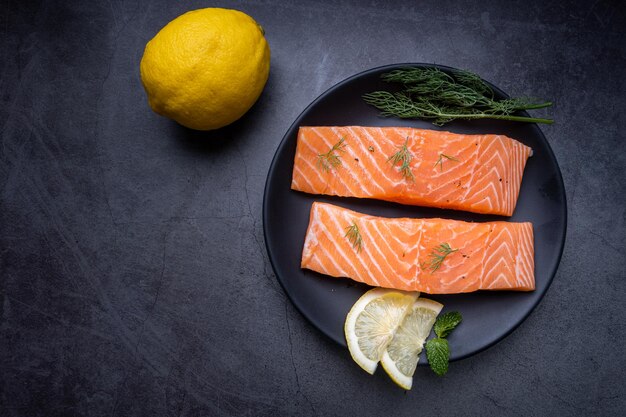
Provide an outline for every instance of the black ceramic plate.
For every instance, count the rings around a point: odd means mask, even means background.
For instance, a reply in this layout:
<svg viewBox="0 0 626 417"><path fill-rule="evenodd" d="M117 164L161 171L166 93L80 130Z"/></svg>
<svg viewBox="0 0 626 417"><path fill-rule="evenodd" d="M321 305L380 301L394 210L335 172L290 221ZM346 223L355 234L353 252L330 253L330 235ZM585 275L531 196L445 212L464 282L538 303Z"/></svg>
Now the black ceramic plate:
<svg viewBox="0 0 626 417"><path fill-rule="evenodd" d="M444 304L444 311L457 310L463 314L463 323L449 337L452 349L452 360L466 357L493 345L514 330L530 313L543 297L556 272L563 249L566 231L566 199L561 173L551 148L537 125L486 120L448 123L443 129L427 122L379 117L377 110L365 104L361 97L365 93L381 89L389 89L389 85L380 81L380 74L408 65L402 64L376 68L353 76L331 88L309 105L295 121L285 135L272 161L265 188L263 215L265 239L270 260L276 275L288 296L301 313L325 334L338 343L345 346L343 327L345 318L352 305L370 287L345 279L337 279L299 268L311 204L315 201L328 202L364 213L388 217L410 217L417 218L440 217L469 221L490 221L507 219L503 217L403 205L380 201L304 194L290 189L298 126L314 125L407 126L432 129L442 129L458 133L479 134L491 133L507 135L531 147L534 153L527 164L515 213L509 220L515 222L529 221L534 224L536 290L532 292L481 292L451 295L423 295ZM494 87L496 94L504 97L505 93ZM438 66L441 70L450 71L449 67Z"/></svg>

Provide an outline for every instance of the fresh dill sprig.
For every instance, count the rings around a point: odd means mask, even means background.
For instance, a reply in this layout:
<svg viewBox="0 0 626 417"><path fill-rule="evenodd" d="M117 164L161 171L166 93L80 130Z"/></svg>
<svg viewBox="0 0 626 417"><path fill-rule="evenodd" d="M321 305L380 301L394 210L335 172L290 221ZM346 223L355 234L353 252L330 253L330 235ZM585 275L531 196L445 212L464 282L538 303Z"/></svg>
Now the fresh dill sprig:
<svg viewBox="0 0 626 417"><path fill-rule="evenodd" d="M439 269L446 258L450 254L458 251L458 249L452 249L448 243L442 243L434 248L429 255L429 260L421 264L422 269L426 270L430 270L431 274L435 272Z"/></svg>
<svg viewBox="0 0 626 417"><path fill-rule="evenodd" d="M343 237L347 237L349 242L351 243L358 253L360 253L362 246L362 240L359 229L356 223L353 221L352 225L346 227L346 233Z"/></svg>
<svg viewBox="0 0 626 417"><path fill-rule="evenodd" d="M317 162L318 166L322 168L323 171L327 171L331 169L331 168L335 168L341 165L341 161L340 159L341 155L334 152L343 152L346 145L344 142L346 138L342 137L328 152L322 154L318 154L318 158Z"/></svg>
<svg viewBox="0 0 626 417"><path fill-rule="evenodd" d="M440 126L457 119L471 120L476 119L495 119L552 124L554 120L513 115L516 111L542 108L551 106L552 102L535 102L527 98L495 99L493 89L477 75L467 71L456 70L449 74L436 68L413 67L395 70L380 76L384 81L402 84L402 90L396 93L385 91L377 91L363 95L365 102L381 110L381 116L393 116L403 118L419 118L429 120L434 124Z"/></svg>
<svg viewBox="0 0 626 417"><path fill-rule="evenodd" d="M410 181L414 181L414 177L410 167L410 163L413 157L411 153L408 148L408 138L407 136L405 143L397 148L400 148L396 153L390 156L387 161L392 163L392 166L400 165L399 170L403 177Z"/></svg>
<svg viewBox="0 0 626 417"><path fill-rule="evenodd" d="M442 83L453 79L446 73L436 68L428 67L409 67L407 68L398 69L381 75L381 79L386 82L394 82L406 84L416 84L426 82L435 83L437 82Z"/></svg>
<svg viewBox="0 0 626 417"><path fill-rule="evenodd" d="M477 75L468 71L458 70L453 71L454 76L459 84L463 85L470 88L486 97L493 98L493 91L489 85L487 84Z"/></svg>
<svg viewBox="0 0 626 417"><path fill-rule="evenodd" d="M460 162L459 160L454 157L446 155L446 154L441 153L439 154L439 158L437 161L434 166L440 165L440 171L443 171L443 160L444 158L452 161Z"/></svg>

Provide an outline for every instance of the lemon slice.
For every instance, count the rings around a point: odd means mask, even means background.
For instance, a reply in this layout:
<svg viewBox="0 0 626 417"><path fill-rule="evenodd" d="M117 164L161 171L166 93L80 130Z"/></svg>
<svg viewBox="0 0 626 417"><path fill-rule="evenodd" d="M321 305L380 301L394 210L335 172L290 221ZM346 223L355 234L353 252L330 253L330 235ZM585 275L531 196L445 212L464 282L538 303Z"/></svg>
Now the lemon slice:
<svg viewBox="0 0 626 417"><path fill-rule="evenodd" d="M367 292L353 305L346 318L344 329L348 347L351 355L355 362L370 374L374 373L385 349L393 338L396 330L419 295L417 292L409 292L380 288L375 288Z"/></svg>
<svg viewBox="0 0 626 417"><path fill-rule="evenodd" d="M443 305L430 299L419 298L413 304L396 331L393 339L387 346L381 358L381 363L386 372L396 384L406 390L410 390L412 386L413 375L415 371L423 345L430 332Z"/></svg>

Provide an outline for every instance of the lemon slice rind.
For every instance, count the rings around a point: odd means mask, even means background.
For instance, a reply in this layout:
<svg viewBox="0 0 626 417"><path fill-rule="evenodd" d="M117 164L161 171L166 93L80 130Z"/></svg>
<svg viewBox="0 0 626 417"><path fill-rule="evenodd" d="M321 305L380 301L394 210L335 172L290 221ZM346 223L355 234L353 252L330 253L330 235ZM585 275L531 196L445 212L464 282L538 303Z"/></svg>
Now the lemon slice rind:
<svg viewBox="0 0 626 417"><path fill-rule="evenodd" d="M387 346L393 338L395 331L402 321L419 295L419 292L408 292L397 290L382 288L375 288L365 293L353 306L347 315L344 327L345 335L349 351L353 359L362 369L371 374L375 372L379 361ZM378 299L386 297L393 298L399 307L406 305L397 317L397 323L388 322L380 341L381 345L377 346L376 351L380 351L379 357L368 357L362 350L359 344L360 339L357 335L357 321L359 317L366 309L370 303ZM383 317L384 321L388 321L388 317Z"/></svg>
<svg viewBox="0 0 626 417"><path fill-rule="evenodd" d="M383 368L389 376L397 385L406 390L412 389L413 375L419 359L419 355L423 349L423 345L430 332L435 321L443 306L443 305L435 301L419 297L411 307L405 316L405 318L396 331L394 338L387 346L381 358L380 362ZM403 333L411 331L411 346L401 348L406 356L417 356L401 358L407 360L414 360L415 362L409 375L398 368L398 362L399 358L393 359L389 353L390 344L406 341L406 335ZM419 309L424 309L432 312L432 320L423 327L419 329L419 336L407 328L410 324L406 321L412 319L412 312L416 312Z"/></svg>

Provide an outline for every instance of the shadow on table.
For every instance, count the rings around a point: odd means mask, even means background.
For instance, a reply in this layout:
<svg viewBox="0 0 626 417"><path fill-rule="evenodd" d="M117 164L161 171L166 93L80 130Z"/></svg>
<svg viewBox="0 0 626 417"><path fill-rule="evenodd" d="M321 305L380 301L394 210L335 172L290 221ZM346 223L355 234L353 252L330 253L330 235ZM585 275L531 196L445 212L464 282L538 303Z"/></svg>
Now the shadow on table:
<svg viewBox="0 0 626 417"><path fill-rule="evenodd" d="M239 121L229 126L212 131L201 131L190 129L181 125L176 122L172 121L170 125L171 127L171 136L182 146L187 150L195 152L215 152L231 145L239 136L242 129L238 127Z"/></svg>
<svg viewBox="0 0 626 417"><path fill-rule="evenodd" d="M258 100L247 113L244 114L240 119L229 125L219 129L210 131L200 131L187 128L171 120L171 136L189 151L196 152L210 153L217 152L224 150L230 146L237 146L246 137L250 135L250 132L258 131L260 121L268 100L268 93L264 91Z"/></svg>

